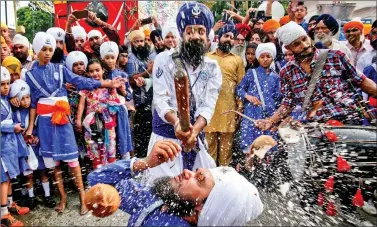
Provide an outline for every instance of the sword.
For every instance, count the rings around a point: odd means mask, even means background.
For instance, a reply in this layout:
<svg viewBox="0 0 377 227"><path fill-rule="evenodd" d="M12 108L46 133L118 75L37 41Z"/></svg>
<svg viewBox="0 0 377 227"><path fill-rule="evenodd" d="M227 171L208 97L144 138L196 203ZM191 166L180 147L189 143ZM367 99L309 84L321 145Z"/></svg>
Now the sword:
<svg viewBox="0 0 377 227"><path fill-rule="evenodd" d="M250 121L255 124L256 124L256 120L249 117L237 111L233 110L228 110L226 111L225 111L221 114L227 114L231 112L233 112Z"/></svg>

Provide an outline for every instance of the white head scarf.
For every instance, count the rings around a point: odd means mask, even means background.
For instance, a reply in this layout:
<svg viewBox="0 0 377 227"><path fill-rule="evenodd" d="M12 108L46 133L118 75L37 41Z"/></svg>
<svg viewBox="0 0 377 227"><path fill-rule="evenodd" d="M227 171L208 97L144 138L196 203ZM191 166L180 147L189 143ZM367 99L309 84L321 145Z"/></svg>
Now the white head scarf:
<svg viewBox="0 0 377 227"><path fill-rule="evenodd" d="M100 53L101 59L105 59L103 58L107 55L112 55L116 57L114 58L117 58L119 53L119 49L117 44L115 42L111 41L107 41L107 42L102 43L100 47Z"/></svg>
<svg viewBox="0 0 377 227"><path fill-rule="evenodd" d="M54 40L61 41L65 42L65 31L62 29L58 27L53 27L49 28L46 32L48 34L50 34L56 39Z"/></svg>
<svg viewBox="0 0 377 227"><path fill-rule="evenodd" d="M274 60L276 56L276 49L275 44L271 43L262 43L258 45L255 54L257 59L259 58L261 54L266 53L272 54L271 55Z"/></svg>
<svg viewBox="0 0 377 227"><path fill-rule="evenodd" d="M89 39L93 37L97 36L102 40L103 37L100 31L96 30L91 30L88 34L87 36L88 38Z"/></svg>
<svg viewBox="0 0 377 227"><path fill-rule="evenodd" d="M179 38L180 37L178 29L176 23L167 23L163 26L162 31L162 36L164 40L165 38L168 34L170 32L177 38Z"/></svg>
<svg viewBox="0 0 377 227"><path fill-rule="evenodd" d="M54 48L53 49L54 52L56 47L56 42L55 38L51 35L44 32L38 32L35 36L33 42L33 47L36 54L38 55L40 51L44 46L50 47Z"/></svg>
<svg viewBox="0 0 377 227"><path fill-rule="evenodd" d="M86 40L87 34L84 28L80 26L75 26L73 27L72 28L72 34L74 38L74 39L83 38L81 39Z"/></svg>
<svg viewBox="0 0 377 227"><path fill-rule="evenodd" d="M26 37L19 34L16 34L13 39L13 45L19 45L17 44L25 46L29 48L29 42L27 38Z"/></svg>
<svg viewBox="0 0 377 227"><path fill-rule="evenodd" d="M258 191L252 184L230 167L218 167L210 170L215 179L215 185L207 199L200 214L198 222L198 226L243 226L248 222L258 217L263 212L263 205L260 199Z"/></svg>
<svg viewBox="0 0 377 227"><path fill-rule="evenodd" d="M80 51L73 51L71 52L70 52L66 58L66 59L65 63L67 68L72 71L73 65L74 63L82 61L84 64L86 69L88 62L87 56L82 52Z"/></svg>
<svg viewBox="0 0 377 227"><path fill-rule="evenodd" d="M290 45L292 42L300 37L307 35L307 32L299 25L295 22L291 21L290 22L279 28L278 29L275 34L275 38L276 37L282 42L286 45Z"/></svg>
<svg viewBox="0 0 377 227"><path fill-rule="evenodd" d="M9 80L10 82L10 74L9 72L5 67L1 66L1 82Z"/></svg>
<svg viewBox="0 0 377 227"><path fill-rule="evenodd" d="M19 80L15 80L10 86L10 88L9 97L12 98L16 96L17 96L20 101L25 95L30 94L30 88L27 83L23 80L21 79L17 79Z"/></svg>

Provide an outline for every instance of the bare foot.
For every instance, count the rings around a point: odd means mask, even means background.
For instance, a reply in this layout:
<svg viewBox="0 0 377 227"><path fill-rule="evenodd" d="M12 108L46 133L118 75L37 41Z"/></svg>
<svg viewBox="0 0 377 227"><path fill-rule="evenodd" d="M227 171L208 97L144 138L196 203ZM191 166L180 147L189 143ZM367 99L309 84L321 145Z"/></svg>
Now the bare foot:
<svg viewBox="0 0 377 227"><path fill-rule="evenodd" d="M80 193L80 202L81 206L80 211L80 215L84 215L88 213L89 211L89 210L86 205L85 200L85 193Z"/></svg>
<svg viewBox="0 0 377 227"><path fill-rule="evenodd" d="M61 198L61 200L57 207L55 208L55 212L56 211L61 214L63 213L67 205L67 198Z"/></svg>

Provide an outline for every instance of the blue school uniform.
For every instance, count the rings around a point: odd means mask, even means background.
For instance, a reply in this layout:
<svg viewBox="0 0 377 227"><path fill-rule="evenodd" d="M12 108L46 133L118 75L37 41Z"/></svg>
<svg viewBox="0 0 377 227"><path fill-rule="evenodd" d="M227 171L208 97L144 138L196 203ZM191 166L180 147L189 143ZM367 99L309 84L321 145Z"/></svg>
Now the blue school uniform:
<svg viewBox="0 0 377 227"><path fill-rule="evenodd" d="M72 84L79 90L85 89L88 90L92 90L101 86L101 82L90 78L79 76L73 73L64 66L60 64L49 63L44 66L37 65L31 70L26 73L26 81L30 87L31 99L31 108L36 109L38 101L42 98L59 97L67 97L67 91L64 85L67 82ZM78 158L78 150L73 129L72 124L56 125L51 122L51 116L38 116L37 123L38 129L38 133L40 140L40 151L42 156L52 158L57 161L62 160L72 160Z"/></svg>
<svg viewBox="0 0 377 227"><path fill-rule="evenodd" d="M5 182L9 179L7 178L6 171L11 179L17 177L21 173L20 168L20 159L27 157L26 143L19 148L19 140L18 136L22 138L22 136L19 132L18 134L14 133L15 124L12 118L12 111L7 97L1 95L1 109L0 107L1 113L1 182ZM25 150L22 150L23 146ZM25 154L26 156L21 156Z"/></svg>
<svg viewBox="0 0 377 227"><path fill-rule="evenodd" d="M260 66L255 69L249 69L247 73L237 88L237 95L243 100L244 106L244 114L253 119L264 119L271 116L275 111L280 103L281 98L280 85L280 79L278 75L271 71L269 74L266 74L266 70ZM241 149L244 149L251 145L256 138L261 135L267 135L271 133L269 131L263 132L256 128L254 124L248 120L242 117L241 124L241 143L240 145ZM261 106L256 106L249 102L245 97L247 95L255 96L262 102L257 86L257 82L259 82L260 87L263 98L264 99L265 107ZM255 78L253 71L255 72L258 81Z"/></svg>
<svg viewBox="0 0 377 227"><path fill-rule="evenodd" d="M117 121L117 126L116 128L118 149L121 155L123 155L133 150L131 132L130 124L128 115L128 111L125 105L122 105L120 109L118 110ZM106 74L106 78L109 79L113 79L118 77L127 78L127 82L129 79L128 75L124 72L116 68L116 69L107 72ZM132 92L130 86L128 81L126 85L126 89L127 93L126 98L125 96L126 101L130 101L132 98Z"/></svg>
<svg viewBox="0 0 377 227"><path fill-rule="evenodd" d="M190 226L190 224L178 216L170 213L161 211L161 206L164 204L160 198L153 194L151 188L142 185L133 180L130 166L132 162L129 160L120 160L96 170L90 173L87 178L89 185L93 186L98 183L109 184L115 186L118 191L121 198L119 209L131 215L130 219L128 221L128 226Z"/></svg>

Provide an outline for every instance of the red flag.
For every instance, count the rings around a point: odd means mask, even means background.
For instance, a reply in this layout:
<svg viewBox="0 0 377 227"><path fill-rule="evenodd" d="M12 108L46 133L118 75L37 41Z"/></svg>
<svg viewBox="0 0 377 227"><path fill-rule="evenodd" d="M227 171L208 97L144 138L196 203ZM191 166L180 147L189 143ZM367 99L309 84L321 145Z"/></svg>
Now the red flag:
<svg viewBox="0 0 377 227"><path fill-rule="evenodd" d="M364 200L362 195L361 190L359 187L356 192L356 193L353 198L352 203L355 206L360 207L364 206Z"/></svg>
<svg viewBox="0 0 377 227"><path fill-rule="evenodd" d="M324 186L326 190L327 191L329 192L333 192L334 188L334 176L330 176L326 182L325 182Z"/></svg>
<svg viewBox="0 0 377 227"><path fill-rule="evenodd" d="M339 155L337 158L337 168L338 172L346 172L350 171L351 167L346 160L342 158L343 157Z"/></svg>
<svg viewBox="0 0 377 227"><path fill-rule="evenodd" d="M331 216L335 216L337 213L336 207L333 202L334 201L329 201L328 206L327 204L326 215Z"/></svg>

